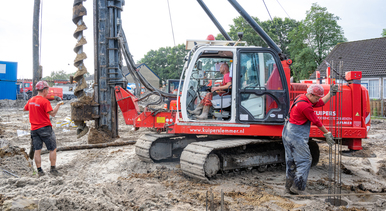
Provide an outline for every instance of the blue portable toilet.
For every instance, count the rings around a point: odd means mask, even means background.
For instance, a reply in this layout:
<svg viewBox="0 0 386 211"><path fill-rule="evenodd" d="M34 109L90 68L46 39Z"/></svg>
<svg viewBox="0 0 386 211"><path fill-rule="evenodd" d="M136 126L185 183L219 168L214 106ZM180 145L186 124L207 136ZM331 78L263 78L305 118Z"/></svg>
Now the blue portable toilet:
<svg viewBox="0 0 386 211"><path fill-rule="evenodd" d="M0 61L0 100L5 99L16 100L16 96L17 92L16 88L17 78L17 62L14 62Z"/></svg>

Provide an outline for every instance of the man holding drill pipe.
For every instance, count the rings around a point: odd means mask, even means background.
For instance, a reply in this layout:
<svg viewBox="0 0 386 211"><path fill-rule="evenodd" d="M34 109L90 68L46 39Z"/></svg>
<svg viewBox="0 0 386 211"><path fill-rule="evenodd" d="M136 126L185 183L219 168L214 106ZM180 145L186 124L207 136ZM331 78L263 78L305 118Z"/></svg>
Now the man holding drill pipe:
<svg viewBox="0 0 386 211"><path fill-rule="evenodd" d="M31 124L31 137L33 145L35 163L37 167L39 177L45 175L45 174L41 167L41 152L43 141L49 151L49 157L51 164L51 168L50 173L55 176L59 176L62 174L57 171L56 166L56 137L54 132L49 117L50 114L54 118L58 111L60 106L63 102L57 104L53 110L50 103L46 98L48 92L49 86L47 82L43 81L39 81L36 85L36 90L38 91L38 95L30 99L24 107L24 111L29 111L29 120Z"/></svg>
<svg viewBox="0 0 386 211"><path fill-rule="evenodd" d="M305 190L312 159L308 144L311 122L319 128L323 132L327 142L331 146L334 144L333 135L324 127L322 123L315 114L313 108L325 106L323 105L329 101L331 97L335 95L338 89L337 85L332 86L330 92L324 96L324 90L322 86L318 84L314 84L307 88L307 93L299 96L294 101L289 112L289 121L286 121L282 134L283 145L285 149L286 167L286 181L284 194L288 194L309 195Z"/></svg>

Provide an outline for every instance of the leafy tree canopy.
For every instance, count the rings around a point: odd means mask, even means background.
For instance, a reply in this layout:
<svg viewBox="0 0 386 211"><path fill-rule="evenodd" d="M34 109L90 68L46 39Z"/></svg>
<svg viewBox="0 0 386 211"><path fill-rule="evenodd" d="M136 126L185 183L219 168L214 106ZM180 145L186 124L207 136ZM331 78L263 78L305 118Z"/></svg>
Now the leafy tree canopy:
<svg viewBox="0 0 386 211"><path fill-rule="evenodd" d="M386 37L386 29L383 29L383 31L381 35L383 36L381 37Z"/></svg>
<svg viewBox="0 0 386 211"><path fill-rule="evenodd" d="M71 75L72 77L75 73L76 72L67 74L64 70L59 70L57 71L52 71L50 74L50 76L45 76L47 77L42 78L42 80L48 81L48 82L50 86L54 85L54 83L50 81L57 80L69 80ZM90 76L90 73L88 72L83 76Z"/></svg>
<svg viewBox="0 0 386 211"><path fill-rule="evenodd" d="M327 12L327 8L318 5L314 3L309 11L306 12L306 18L300 22L299 26L289 33L289 38L291 42L288 48L293 56L294 63L292 67L293 75L296 81L300 79L308 78L315 70L317 66L321 64L328 54L338 43L348 41L344 36L343 29L336 23L340 18L331 13Z"/></svg>
<svg viewBox="0 0 386 211"><path fill-rule="evenodd" d="M75 73L66 74L64 70L60 70L58 71L52 71L49 76L44 77L43 80L51 81L52 80L69 80L69 77Z"/></svg>
<svg viewBox="0 0 386 211"><path fill-rule="evenodd" d="M184 58L188 51L185 48L185 44L179 44L178 46L172 47L162 47L157 50L152 50L147 53L144 58L139 61L139 63L144 63L159 76L162 80L173 79L179 79L182 72L183 67L184 63Z"/></svg>

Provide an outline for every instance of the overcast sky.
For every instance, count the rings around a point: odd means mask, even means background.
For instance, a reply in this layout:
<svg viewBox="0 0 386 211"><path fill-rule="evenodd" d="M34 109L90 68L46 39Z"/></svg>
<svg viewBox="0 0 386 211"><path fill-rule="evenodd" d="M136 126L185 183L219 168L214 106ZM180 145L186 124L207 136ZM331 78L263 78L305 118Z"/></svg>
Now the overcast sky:
<svg viewBox="0 0 386 211"><path fill-rule="evenodd" d="M326 7L328 11L341 18L338 23L344 29L344 35L349 41L353 41L381 37L382 28L386 28L386 0L317 0L313 1L307 0L265 0L272 17L288 17L282 8L283 7L291 18L299 21L305 18L306 11L310 9L311 5L316 2L321 6ZM168 9L167 0L126 0L122 15L123 27L128 40L129 47L135 61L140 60L148 51L174 45ZM49 75L51 71L64 70L68 73L76 72L76 67L72 66L76 55L73 49L76 43L73 33L76 28L72 21L72 10L73 0L40 0L43 2L42 21L41 65L43 66L43 77ZM9 61L18 62L18 78L32 78L32 38L33 6L34 0L20 0L16 1L0 0L0 61ZM196 0L169 0L176 44L186 43L186 39L205 39L209 33L215 35L220 33L199 5ZM233 23L232 19L239 15L226 0L208 0L204 1L226 31L229 31L229 25ZM93 25L92 20L93 0L88 0L84 4L89 14L83 18L88 28L84 33L88 43L83 47L88 57L85 61L86 68L93 74ZM262 0L240 0L238 1L251 16L257 17L261 20L269 20L269 16Z"/></svg>

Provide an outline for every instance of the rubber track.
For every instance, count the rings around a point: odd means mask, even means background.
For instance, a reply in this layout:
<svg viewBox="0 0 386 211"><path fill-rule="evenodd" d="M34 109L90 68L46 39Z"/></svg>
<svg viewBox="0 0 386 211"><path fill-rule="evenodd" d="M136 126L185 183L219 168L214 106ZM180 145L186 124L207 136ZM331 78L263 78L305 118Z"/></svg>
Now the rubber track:
<svg viewBox="0 0 386 211"><path fill-rule="evenodd" d="M154 162L151 157L150 154L150 149L153 143L157 141L158 140L166 138L174 137L176 135L170 134L144 134L138 139L136 144L135 147L135 151L140 160L144 161L145 162Z"/></svg>
<svg viewBox="0 0 386 211"><path fill-rule="evenodd" d="M215 150L225 149L229 148L233 148L250 144L265 143L273 142L271 140L259 139L224 139L220 140L212 141L197 142L189 144L184 150L181 155L180 161L180 165L183 173L191 177L204 180L208 180L207 176L206 178L204 167L206 159L211 152Z"/></svg>

